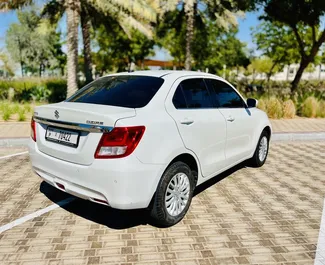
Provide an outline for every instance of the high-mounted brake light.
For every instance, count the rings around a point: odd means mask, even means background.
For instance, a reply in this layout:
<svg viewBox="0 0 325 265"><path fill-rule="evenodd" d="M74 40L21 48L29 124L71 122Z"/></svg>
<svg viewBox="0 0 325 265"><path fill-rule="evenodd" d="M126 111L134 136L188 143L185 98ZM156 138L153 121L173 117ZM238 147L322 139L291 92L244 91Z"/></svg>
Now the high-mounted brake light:
<svg viewBox="0 0 325 265"><path fill-rule="evenodd" d="M145 130L145 126L138 126L134 127L115 127L111 132L103 134L95 153L95 158L97 159L114 158L118 158L125 157L129 155L134 151L141 139L143 135Z"/></svg>
<svg viewBox="0 0 325 265"><path fill-rule="evenodd" d="M36 143L36 123L34 119L32 117L31 122L31 137Z"/></svg>

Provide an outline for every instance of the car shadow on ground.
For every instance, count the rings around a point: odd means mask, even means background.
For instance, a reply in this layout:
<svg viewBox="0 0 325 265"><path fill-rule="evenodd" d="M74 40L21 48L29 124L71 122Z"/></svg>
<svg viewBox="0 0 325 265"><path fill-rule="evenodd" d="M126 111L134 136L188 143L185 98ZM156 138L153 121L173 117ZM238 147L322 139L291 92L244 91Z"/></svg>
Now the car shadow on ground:
<svg viewBox="0 0 325 265"><path fill-rule="evenodd" d="M148 224L157 227L160 225L155 224L151 218L147 209L131 210L119 210L78 198L76 198L71 202L60 207L65 210L88 220L108 227L114 229L125 229ZM195 189L194 196L196 196L210 187L239 170L245 167L244 162L216 176L204 183L200 185ZM49 199L55 203L56 203L72 196L53 187L44 181L40 184L40 191Z"/></svg>

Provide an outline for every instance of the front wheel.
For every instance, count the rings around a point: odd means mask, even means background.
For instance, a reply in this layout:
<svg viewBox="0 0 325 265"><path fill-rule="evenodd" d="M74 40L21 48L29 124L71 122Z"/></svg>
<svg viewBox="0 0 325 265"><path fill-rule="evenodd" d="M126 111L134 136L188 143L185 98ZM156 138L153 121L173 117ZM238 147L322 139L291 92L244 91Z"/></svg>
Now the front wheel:
<svg viewBox="0 0 325 265"><path fill-rule="evenodd" d="M163 175L157 188L153 204L151 211L151 215L155 221L159 224L163 226L170 226L175 224L179 222L185 215L190 205L192 199L194 187L194 180L192 172L188 165L182 162L178 161L169 166Z"/></svg>
<svg viewBox="0 0 325 265"><path fill-rule="evenodd" d="M263 131L260 137L254 154L252 158L250 159L249 164L254 167L259 167L263 166L266 160L268 154L269 148L269 138L270 138L267 132L265 131Z"/></svg>

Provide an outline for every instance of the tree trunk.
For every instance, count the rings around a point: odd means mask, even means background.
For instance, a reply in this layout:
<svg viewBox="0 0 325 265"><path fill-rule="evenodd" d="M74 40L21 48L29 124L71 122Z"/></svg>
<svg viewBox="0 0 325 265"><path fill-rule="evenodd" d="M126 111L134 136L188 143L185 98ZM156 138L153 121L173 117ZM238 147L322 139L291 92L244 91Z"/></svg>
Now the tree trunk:
<svg viewBox="0 0 325 265"><path fill-rule="evenodd" d="M186 52L185 69L187 70L191 70L191 60L192 62L191 48L194 32L194 1L186 1L185 4L185 9L187 22L186 35Z"/></svg>
<svg viewBox="0 0 325 265"><path fill-rule="evenodd" d="M269 82L271 77L273 73L273 71L277 64L277 62L274 62L269 72L268 74L267 72L267 84Z"/></svg>
<svg viewBox="0 0 325 265"><path fill-rule="evenodd" d="M78 28L79 12L80 4L79 0L66 0L67 27L67 97L69 97L73 94L78 90L77 76L78 60Z"/></svg>
<svg viewBox="0 0 325 265"><path fill-rule="evenodd" d="M89 82L93 81L92 74L92 66L91 49L90 30L90 20L88 15L86 12L82 12L81 15L81 25L83 41L84 61L84 70L86 81L86 83L91 83Z"/></svg>
<svg viewBox="0 0 325 265"><path fill-rule="evenodd" d="M300 47L301 51L300 53L302 57L300 65L295 77L292 83L291 84L291 92L295 92L297 90L300 80L305 69L308 67L309 63L313 62L321 46L325 41L325 30L321 33L320 37L317 41L315 40L314 39L313 44L309 55L307 56L305 52L304 51L304 44L295 26L292 26L293 29Z"/></svg>
<svg viewBox="0 0 325 265"><path fill-rule="evenodd" d="M306 59L302 59L300 63L299 69L298 70L296 74L294 79L291 84L291 92L295 92L297 90L299 82L300 82L302 76L304 71L308 66L310 62L310 60Z"/></svg>
<svg viewBox="0 0 325 265"><path fill-rule="evenodd" d="M24 77L24 63L21 61L20 60L21 72L22 77Z"/></svg>

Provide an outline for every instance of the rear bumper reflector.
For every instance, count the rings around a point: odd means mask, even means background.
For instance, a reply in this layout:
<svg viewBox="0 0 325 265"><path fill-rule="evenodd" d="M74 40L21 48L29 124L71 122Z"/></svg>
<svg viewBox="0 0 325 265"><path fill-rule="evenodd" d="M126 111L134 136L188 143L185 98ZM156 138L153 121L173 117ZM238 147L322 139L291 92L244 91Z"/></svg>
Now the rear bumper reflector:
<svg viewBox="0 0 325 265"><path fill-rule="evenodd" d="M64 185L59 183L54 183L56 184L59 189L60 187L60 189L65 191L65 186Z"/></svg>
<svg viewBox="0 0 325 265"><path fill-rule="evenodd" d="M93 198L94 201L98 203L109 205L107 201L99 199Z"/></svg>

